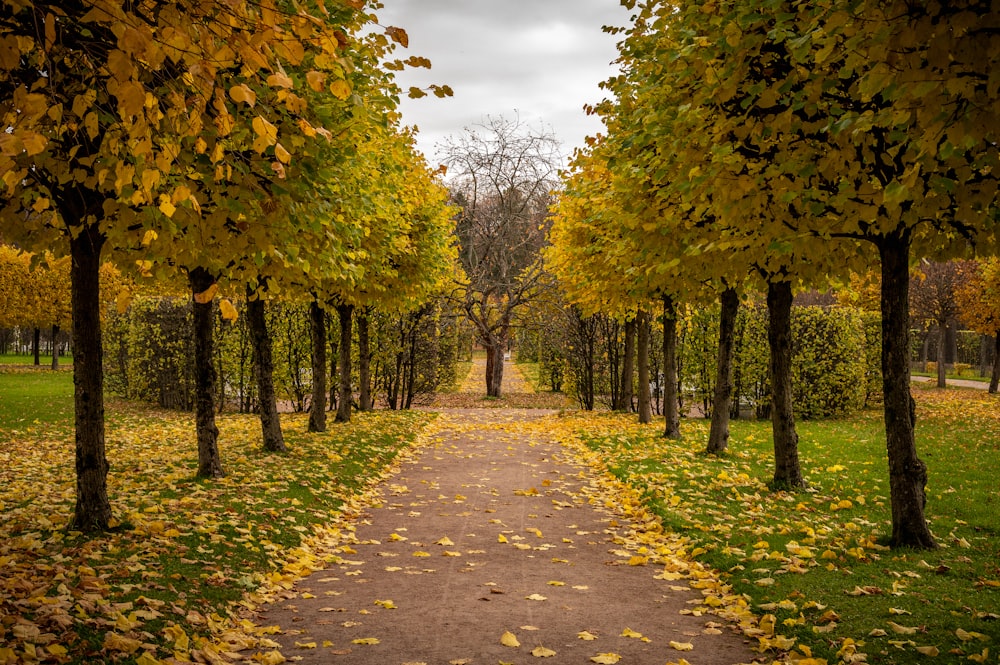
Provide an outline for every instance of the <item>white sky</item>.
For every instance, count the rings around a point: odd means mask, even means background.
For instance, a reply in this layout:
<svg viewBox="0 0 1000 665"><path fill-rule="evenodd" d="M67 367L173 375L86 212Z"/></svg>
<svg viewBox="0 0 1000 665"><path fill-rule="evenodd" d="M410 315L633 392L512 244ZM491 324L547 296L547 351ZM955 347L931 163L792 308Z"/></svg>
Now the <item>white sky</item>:
<svg viewBox="0 0 1000 665"><path fill-rule="evenodd" d="M419 126L418 145L433 166L438 162L435 146L450 136L459 136L465 127L480 123L486 115L519 118L526 124L551 130L562 144L563 153L568 156L575 147L581 147L585 136L599 133L603 127L596 117L586 115L582 107L607 97L597 85L617 72L610 63L617 57L616 42L622 36L603 33L603 25L625 26L630 14L615 0L383 0L385 7L377 13L381 25L405 28L409 37L409 49L396 49L397 57L422 56L432 60L433 69L409 69L396 75L402 89L434 83L452 86L454 97L441 99L431 96L416 100L404 99L401 105L404 124Z"/></svg>

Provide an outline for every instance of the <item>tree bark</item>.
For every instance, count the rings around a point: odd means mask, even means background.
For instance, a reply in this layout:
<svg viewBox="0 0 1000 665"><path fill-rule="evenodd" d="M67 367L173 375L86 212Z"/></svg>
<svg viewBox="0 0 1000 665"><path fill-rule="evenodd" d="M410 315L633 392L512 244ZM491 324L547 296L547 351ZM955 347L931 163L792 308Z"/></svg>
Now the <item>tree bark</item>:
<svg viewBox="0 0 1000 665"><path fill-rule="evenodd" d="M33 362L34 366L40 366L40 354L41 332L39 327L35 327L33 331Z"/></svg>
<svg viewBox="0 0 1000 665"><path fill-rule="evenodd" d="M638 405L639 423L646 424L652 422L650 384L649 357L650 323L649 314L644 309L640 309L636 318L638 366Z"/></svg>
<svg viewBox="0 0 1000 665"><path fill-rule="evenodd" d="M352 374L351 353L352 329L354 306L347 304L338 304L337 309L340 326L339 357L339 386L338 405L335 422L344 423L350 422L353 392L351 382Z"/></svg>
<svg viewBox="0 0 1000 665"><path fill-rule="evenodd" d="M325 311L315 299L310 305L310 328L311 346L312 392L310 404L310 415L308 425L308 432L325 432L327 428L326 419L327 395L327 337Z"/></svg>
<svg viewBox="0 0 1000 665"><path fill-rule="evenodd" d="M771 401L771 414L775 467L772 486L780 489L805 487L805 483L801 470L798 452L798 438L795 426L793 407L792 369L791 314L793 298L791 283L786 281L769 281L767 295Z"/></svg>
<svg viewBox="0 0 1000 665"><path fill-rule="evenodd" d="M671 296L663 296L663 355L664 387L664 408L665 424L664 437L672 439L681 439L680 416L678 394L678 377L676 357L677 353L677 337L676 330L677 322L675 301Z"/></svg>
<svg viewBox="0 0 1000 665"><path fill-rule="evenodd" d="M52 341L52 349L51 368L53 371L58 370L59 364L59 353L57 339L60 330L59 326L54 324L52 327L51 337Z"/></svg>
<svg viewBox="0 0 1000 665"><path fill-rule="evenodd" d="M946 379L946 351L947 347L946 330L946 324L938 322L937 349L937 388L946 388L947 384Z"/></svg>
<svg viewBox="0 0 1000 665"><path fill-rule="evenodd" d="M989 391L990 394L996 394L1000 385L1000 330L995 336L994 358L993 361Z"/></svg>
<svg viewBox="0 0 1000 665"><path fill-rule="evenodd" d="M728 449L730 414L733 389L733 360L735 341L735 327L739 304L739 297L735 288L727 288L721 295L720 321L716 379L711 426L706 452L715 455L724 453Z"/></svg>
<svg viewBox="0 0 1000 665"><path fill-rule="evenodd" d="M885 424L889 470L892 520L891 547L937 548L925 518L927 467L917 456L915 440L915 405L910 390L909 353L909 267L910 239L908 235L894 235L881 238L878 244L881 263L882 361Z"/></svg>
<svg viewBox="0 0 1000 665"><path fill-rule="evenodd" d="M193 309L193 326L196 430L198 453L198 477L207 478L219 478L225 476L217 441L219 432L215 419L215 404L216 376L214 364L214 323L213 319L214 307L214 299L204 303L199 302L195 296L208 290L215 282L215 277L203 268L195 268L189 272L189 284L192 291Z"/></svg>
<svg viewBox="0 0 1000 665"><path fill-rule="evenodd" d="M638 319L634 318L625 322L624 327L625 336L624 345L624 354L620 379L620 387L618 393L618 400L613 409L621 411L628 411L632 410L633 392L633 384L635 373L636 340Z"/></svg>
<svg viewBox="0 0 1000 665"><path fill-rule="evenodd" d="M504 369L504 356L506 344L506 336L501 334L499 335L494 335L488 342L484 343L487 355L487 372L486 377L487 397L498 398L502 398L502 381Z"/></svg>
<svg viewBox="0 0 1000 665"><path fill-rule="evenodd" d="M371 392L371 358L368 309L364 308L359 311L357 318L359 357L359 411L370 411L373 407Z"/></svg>
<svg viewBox="0 0 1000 665"><path fill-rule="evenodd" d="M71 268L71 299L73 316L72 329L74 357L75 457L76 483L76 501L71 529L87 532L108 530L112 512L107 492L107 477L109 466L106 457L103 388L103 351L100 318L100 273L101 252L106 239L94 225L84 225L77 235L70 234Z"/></svg>
<svg viewBox="0 0 1000 665"><path fill-rule="evenodd" d="M251 336L258 388L258 406L262 429L263 443L264 450L270 452L283 452L287 450L284 441L277 409L276 397L273 380L273 363L271 339L268 334L265 315L266 310L263 298L248 289L247 318Z"/></svg>

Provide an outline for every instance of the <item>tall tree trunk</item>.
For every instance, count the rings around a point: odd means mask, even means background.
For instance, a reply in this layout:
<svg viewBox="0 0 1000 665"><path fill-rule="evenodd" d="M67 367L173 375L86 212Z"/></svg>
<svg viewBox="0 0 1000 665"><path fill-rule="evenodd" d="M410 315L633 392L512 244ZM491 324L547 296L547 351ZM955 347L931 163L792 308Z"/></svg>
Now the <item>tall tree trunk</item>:
<svg viewBox="0 0 1000 665"><path fill-rule="evenodd" d="M266 309L262 295L256 295L248 289L247 316L252 342L258 389L258 405L262 429L264 451L272 452L283 452L287 450L284 441L279 418L273 379L273 363L271 339L268 334L265 315Z"/></svg>
<svg viewBox="0 0 1000 665"><path fill-rule="evenodd" d="M371 358L369 324L369 308L364 308L359 311L357 319L359 356L359 411L370 411L373 407L371 392Z"/></svg>
<svg viewBox="0 0 1000 665"><path fill-rule="evenodd" d="M893 547L912 547L929 549L937 546L929 530L925 517L927 466L917 457L915 437L915 405L910 390L909 353L909 267L910 239L907 235L883 237L878 244L881 262L882 360L885 423L889 469L892 516L892 530L891 543Z"/></svg>
<svg viewBox="0 0 1000 665"><path fill-rule="evenodd" d="M85 225L77 236L70 236L71 266L71 299L73 316L72 329L74 357L75 457L76 483L76 501L71 528L85 532L102 531L108 528L112 513L107 492L107 477L109 466L106 457L103 388L103 353L100 317L100 268L102 247L106 239L95 226Z"/></svg>
<svg viewBox="0 0 1000 665"><path fill-rule="evenodd" d="M214 298L202 303L198 295L208 290L215 282L214 276L203 268L195 268L189 272L189 284L192 291L193 307L193 328L196 430L198 453L198 476L204 478L217 478L225 476L217 441L219 432L215 419L215 403L216 377L214 363L214 320Z"/></svg>
<svg viewBox="0 0 1000 665"><path fill-rule="evenodd" d="M329 391L331 409L337 409L339 402L339 394L340 386L338 369L339 357L339 334L335 335L330 335L329 345L329 375L333 378L330 382ZM326 320L332 325L332 316Z"/></svg>
<svg viewBox="0 0 1000 665"><path fill-rule="evenodd" d="M487 374L486 378L487 390L487 396L495 398L502 398L502 382L504 367L504 355L506 343L506 337L503 333L491 336L491 340L485 344L487 355Z"/></svg>
<svg viewBox="0 0 1000 665"><path fill-rule="evenodd" d="M638 320L634 318L626 321L624 325L625 338L624 343L624 354L620 379L620 387L618 393L618 400L613 410L628 411L632 410L633 394L633 383L635 376L636 341Z"/></svg>
<svg viewBox="0 0 1000 665"><path fill-rule="evenodd" d="M58 370L59 364L59 352L57 338L60 330L60 326L53 324L51 331L52 348L51 369L54 370Z"/></svg>
<svg viewBox="0 0 1000 665"><path fill-rule="evenodd" d="M650 384L649 357L650 325L649 314L644 309L640 309L637 316L636 323L638 342L637 350L638 354L638 406L639 422L646 425L652 421Z"/></svg>
<svg viewBox="0 0 1000 665"><path fill-rule="evenodd" d="M33 362L34 366L40 366L40 356L41 332L39 327L35 327L33 331Z"/></svg>
<svg viewBox="0 0 1000 665"><path fill-rule="evenodd" d="M674 300L671 296L663 296L663 343L664 403L665 427L664 436L671 439L681 439L678 391L678 375L676 358L677 352L677 338L676 329L677 323L676 308Z"/></svg>
<svg viewBox="0 0 1000 665"><path fill-rule="evenodd" d="M310 305L310 329L311 345L312 391L308 432L325 432L327 428L326 419L327 395L327 344L326 315L324 310L315 299Z"/></svg>
<svg viewBox="0 0 1000 665"><path fill-rule="evenodd" d="M735 327L739 304L739 297L735 288L727 288L720 296L721 301L716 383L713 402L711 428L706 453L718 455L725 452L728 447L730 414L733 389L733 360L735 341Z"/></svg>
<svg viewBox="0 0 1000 665"><path fill-rule="evenodd" d="M350 421L353 394L351 385L352 371L351 357L352 329L354 306L347 304L338 304L337 309L340 326L339 357L339 388L338 405L335 422L345 423Z"/></svg>
<svg viewBox="0 0 1000 665"><path fill-rule="evenodd" d="M996 394L1000 385L1000 330L995 336L994 358L992 367L991 378L989 385L989 394Z"/></svg>
<svg viewBox="0 0 1000 665"><path fill-rule="evenodd" d="M946 379L946 368L947 370L946 357L947 342L946 331L946 324L938 322L937 350L937 388L946 388L947 384Z"/></svg>
<svg viewBox="0 0 1000 665"><path fill-rule="evenodd" d="M769 281L767 294L768 320L768 337L770 356L771 417L775 465L773 484L775 488L797 488L805 485L800 466L798 451L798 438L795 426L793 408L792 373L791 316L793 296L791 283L786 281Z"/></svg>

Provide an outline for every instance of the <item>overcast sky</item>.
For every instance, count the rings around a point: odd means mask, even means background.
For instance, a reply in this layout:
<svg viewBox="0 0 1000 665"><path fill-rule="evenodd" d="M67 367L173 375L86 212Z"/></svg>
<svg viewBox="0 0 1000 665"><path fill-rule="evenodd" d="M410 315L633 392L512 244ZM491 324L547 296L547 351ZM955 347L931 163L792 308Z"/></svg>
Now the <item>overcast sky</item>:
<svg viewBox="0 0 1000 665"><path fill-rule="evenodd" d="M566 156L583 144L584 137L602 131L598 118L586 116L582 106L602 100L606 95L597 85L616 72L610 63L615 59L618 36L602 33L602 25L625 25L630 14L615 0L383 0L385 7L377 13L381 25L403 27L409 35L409 49L396 49L401 58L417 55L429 58L433 64L432 70L410 69L396 76L404 91L412 85L445 84L453 87L454 97L441 99L431 96L402 102L403 122L419 127L418 145L433 166L438 163L435 146L449 136L458 136L465 127L479 123L486 115L518 117L535 128L542 124L559 138Z"/></svg>

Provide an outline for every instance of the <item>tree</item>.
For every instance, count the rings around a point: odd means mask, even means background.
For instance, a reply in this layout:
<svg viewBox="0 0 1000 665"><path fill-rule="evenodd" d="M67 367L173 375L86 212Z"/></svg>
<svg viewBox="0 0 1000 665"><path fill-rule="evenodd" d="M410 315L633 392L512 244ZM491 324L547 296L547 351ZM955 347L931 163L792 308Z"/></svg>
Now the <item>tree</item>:
<svg viewBox="0 0 1000 665"><path fill-rule="evenodd" d="M1000 382L1000 258L990 257L961 265L962 280L954 293L960 316L965 323L978 332L995 338L993 364L989 389L989 393L997 393Z"/></svg>
<svg viewBox="0 0 1000 665"><path fill-rule="evenodd" d="M550 193L555 187L559 159L557 142L549 133L527 127L518 119L488 116L482 124L469 128L461 137L450 137L441 148L451 176L449 183L453 204L457 207L456 230L460 263L464 271L464 279L457 284L454 296L476 328L479 339L487 351L486 389L489 396L500 397L504 357L516 311L536 296L542 282L543 270L539 253L545 243Z"/></svg>
<svg viewBox="0 0 1000 665"><path fill-rule="evenodd" d="M908 377L908 263L913 250L937 256L967 252L970 241L990 242L996 219L997 122L986 110L995 98L995 53L989 3L972 0L942 6L907 3L781 3L764 13L757 2L734 0L720 3L649 3L642 7L633 35L636 67L627 74L641 92L643 116L637 143L646 149L645 169L661 178L664 197L681 203L695 219L726 218L768 208L768 200L785 205L786 213L761 218L761 229L770 246L794 248L803 237L842 238L871 243L879 254L882 274L883 380L893 516L893 545L935 547L924 517L926 467L916 455L913 406Z"/></svg>
<svg viewBox="0 0 1000 665"><path fill-rule="evenodd" d="M913 318L933 323L937 328L937 387L942 388L946 387L946 329L956 321L959 309L956 294L962 279L962 266L956 261L942 262L922 261L914 271L909 284L911 294L911 310Z"/></svg>
<svg viewBox="0 0 1000 665"><path fill-rule="evenodd" d="M343 100L351 99L351 84L345 77L352 34L372 19L360 3L348 3L323 14L308 5L292 7L276 2L156 0L140 5L87 0L75 3L9 0L0 5L0 37L7 46L0 61L0 105L7 131L0 135L0 173L6 186L2 199L3 236L46 247L62 236L72 258L71 282L73 321L77 494L73 526L83 531L106 530L112 514L105 484L108 468L104 445L102 347L99 316L99 269L105 248L122 251L144 247L156 254L155 236L171 237L177 230L173 217L179 211L190 211L198 221L222 222L252 238L262 218L251 210L266 200L270 184L282 177L298 149L332 135L312 113L301 91L310 90ZM211 246L213 233L187 235L189 242ZM204 217L201 203L212 203ZM389 36L406 39L400 30ZM241 116L239 109L255 109Z"/></svg>

